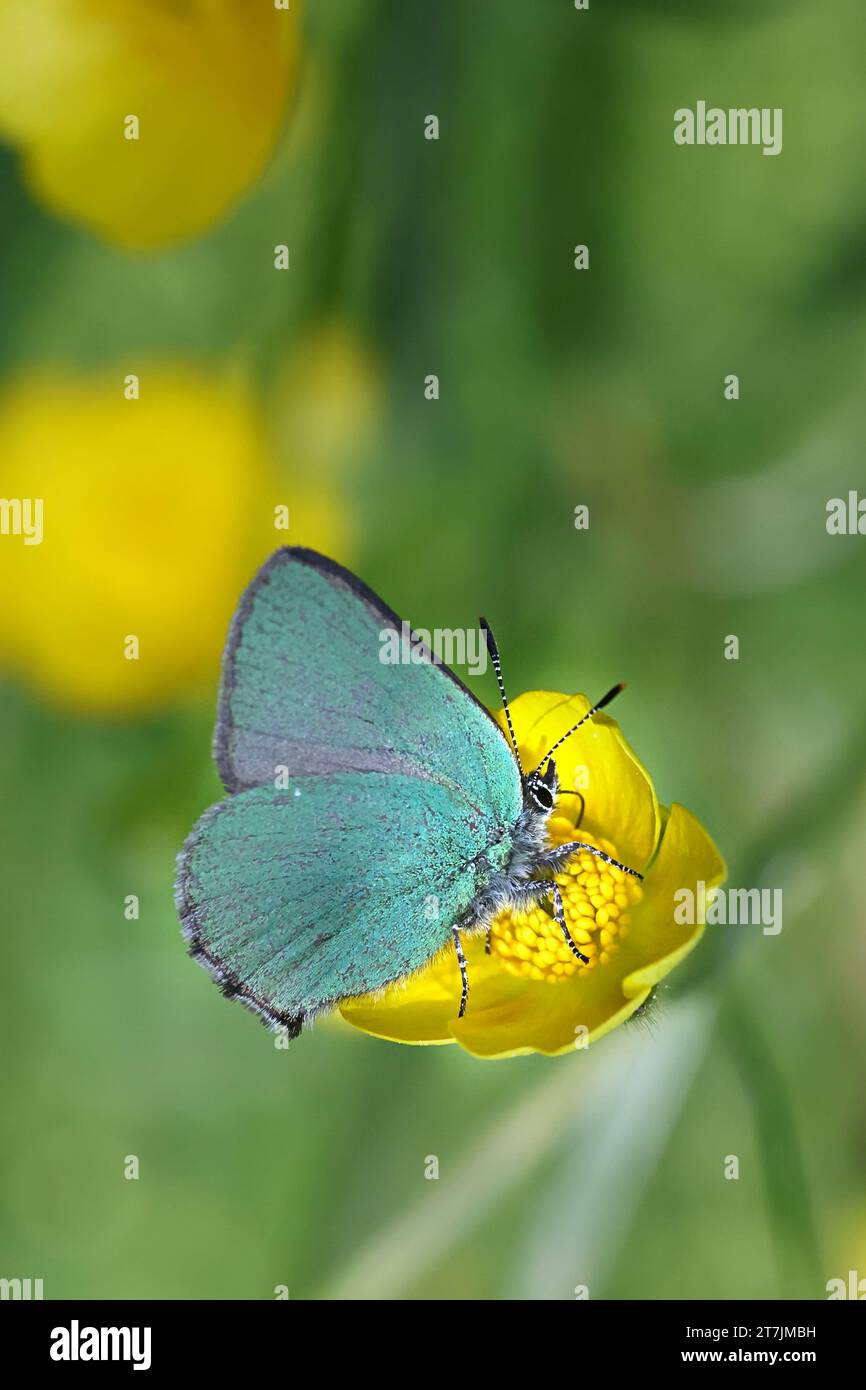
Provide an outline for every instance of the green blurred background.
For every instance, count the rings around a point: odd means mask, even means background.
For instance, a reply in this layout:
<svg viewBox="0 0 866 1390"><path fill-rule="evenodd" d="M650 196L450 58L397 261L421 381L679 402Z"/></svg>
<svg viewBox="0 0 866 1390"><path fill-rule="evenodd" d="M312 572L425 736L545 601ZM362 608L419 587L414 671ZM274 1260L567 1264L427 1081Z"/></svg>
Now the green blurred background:
<svg viewBox="0 0 866 1390"><path fill-rule="evenodd" d="M865 539L826 534L826 501L863 487L866 337L866 13L858 0L708 4L669 0L477 5L315 0L305 18L300 73L274 155L247 194L193 239L139 253L119 249L53 211L26 180L12 139L0 156L4 281L0 493L66 498L68 511L48 508L42 548L0 537L3 925L0 1276L44 1278L46 1297L270 1298L281 1284L295 1297L571 1298L582 1283L594 1298L825 1297L827 1280L866 1270L866 1043L863 848L866 802ZM467 627L483 611L495 626L511 688L598 692L627 679L617 718L667 801L681 800L706 823L729 863L731 885L783 887L783 932L715 928L664 988L654 1024L624 1028L583 1055L481 1063L454 1047L404 1048L324 1024L283 1051L245 1010L229 1006L184 953L171 900L175 854L198 813L220 793L209 755L218 656L234 600L257 561L285 539L327 547L418 626ZM172 440L185 403L155 425L175 473L160 474L160 449L115 447L90 426L124 377L156 368L238 392L245 443L211 499L212 465L225 437ZM708 104L784 108L784 152L674 145L673 110ZM137 631L134 594L154 605L139 693L92 674L87 644ZM46 375L70 394L52 429L21 384ZM274 535L273 505L290 506L290 535ZM290 245L290 271L274 271L273 246ZM589 244L590 271L573 269L575 244ZM739 374L741 399L724 399L724 376ZM740 660L723 659L727 635L740 637ZM427 374L439 374L440 399L424 399ZM577 504L590 506L590 529L574 529ZM429 113L440 117L439 141L423 139ZM124 1157L135 1154L142 1176L124 1181ZM140 919L124 918L126 895L140 896ZM739 1156L740 1179L724 1179L726 1155ZM426 1156L439 1157L439 1181L424 1179ZM263 473L247 496L248 456ZM492 676L474 687L492 705Z"/></svg>

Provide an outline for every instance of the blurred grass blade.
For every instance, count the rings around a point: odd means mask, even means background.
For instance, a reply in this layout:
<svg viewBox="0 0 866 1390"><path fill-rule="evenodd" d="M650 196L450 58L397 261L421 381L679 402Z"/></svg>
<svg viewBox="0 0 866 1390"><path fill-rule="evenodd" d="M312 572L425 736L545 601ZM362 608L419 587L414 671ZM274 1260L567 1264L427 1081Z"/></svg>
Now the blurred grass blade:
<svg viewBox="0 0 866 1390"><path fill-rule="evenodd" d="M605 1040L601 1053L558 1062L552 1077L523 1097L480 1139L456 1171L425 1187L421 1200L367 1245L319 1296L330 1299L385 1299L405 1296L432 1267L469 1236L489 1211L553 1153L578 1120L589 1150L598 1143L598 1126L608 1124L607 1136L598 1149L610 1171L616 1164L616 1150L631 1136L632 1163L641 1144L648 1149L647 1129L653 1127L645 1109L646 1092L654 1090L660 1147L675 1118L699 1060L711 1024L711 1010L703 1000L693 997L666 1020L663 1032L649 1046L645 1033L634 1027ZM640 1119L630 1121L629 1106L640 1106ZM574 1203L576 1188L573 1174L569 1185ZM622 1201L617 1190L614 1206ZM647 1157L651 1169L655 1155Z"/></svg>
<svg viewBox="0 0 866 1390"><path fill-rule="evenodd" d="M574 1299L576 1285L587 1285L591 1297L599 1297L639 1207L644 1192L665 1149L695 1077L712 1030L716 1009L706 996L695 995L671 1009L659 1031L650 1039L642 1028L628 1029L619 1052L607 1047L602 1054L565 1159L557 1175L543 1187L543 1195L531 1219L526 1244L506 1297L541 1300Z"/></svg>
<svg viewBox="0 0 866 1390"><path fill-rule="evenodd" d="M568 1120L581 1107L584 1071L579 1064L565 1061L542 1086L535 1087L480 1139L457 1170L433 1184L425 1183L422 1199L382 1232L373 1238L319 1295L328 1299L386 1299L403 1296L438 1261L467 1236L503 1195L524 1178L559 1139Z"/></svg>

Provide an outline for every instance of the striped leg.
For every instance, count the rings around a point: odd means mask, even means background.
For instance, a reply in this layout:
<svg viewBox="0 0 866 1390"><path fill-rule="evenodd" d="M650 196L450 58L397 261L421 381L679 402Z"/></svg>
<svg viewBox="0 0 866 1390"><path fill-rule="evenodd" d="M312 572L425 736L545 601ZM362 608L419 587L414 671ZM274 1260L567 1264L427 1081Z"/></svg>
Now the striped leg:
<svg viewBox="0 0 866 1390"><path fill-rule="evenodd" d="M469 988L466 961L458 929L452 926L452 934L461 975L462 985L461 999L458 1018L463 1018L466 1010Z"/></svg>
<svg viewBox="0 0 866 1390"><path fill-rule="evenodd" d="M558 884L554 883L552 889L554 912L555 918L573 955L584 964L589 964L588 958L579 950L568 929L565 919L561 892Z"/></svg>
<svg viewBox="0 0 866 1390"><path fill-rule="evenodd" d="M569 859L579 853L585 852L599 858L604 862L642 881L644 877L641 873L619 862L596 847L583 842L575 841L559 846L545 854L541 862L555 872L561 870Z"/></svg>

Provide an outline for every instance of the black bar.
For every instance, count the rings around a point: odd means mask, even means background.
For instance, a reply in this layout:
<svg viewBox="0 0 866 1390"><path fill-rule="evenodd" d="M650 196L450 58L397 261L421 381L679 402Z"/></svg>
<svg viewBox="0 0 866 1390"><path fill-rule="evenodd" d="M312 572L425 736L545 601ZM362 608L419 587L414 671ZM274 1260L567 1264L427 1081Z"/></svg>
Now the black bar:
<svg viewBox="0 0 866 1390"><path fill-rule="evenodd" d="M9 1301L0 1304L0 1327L5 1362L61 1377L83 1373L92 1378L103 1368L133 1374L136 1361L141 1372L159 1375L176 1371L250 1374L251 1368L276 1374L295 1365L305 1344L314 1355L314 1342L300 1341L309 1327L309 1308L299 1301L248 1302ZM777 1368L797 1364L825 1374L856 1363L864 1333L863 1310L850 1299L792 1302L648 1302L580 1301L552 1304L546 1313L536 1306L526 1327L528 1356L542 1327L575 1339L557 1343L558 1355L591 1347L613 1366L654 1373L678 1366L702 1371L703 1366ZM392 1354L401 1342L422 1336L426 1362L433 1328L441 1345L443 1370L448 1359L446 1322L430 1323L430 1313L418 1314L411 1304L403 1304L398 1318L365 1302L360 1313L365 1325L363 1346ZM507 1305L488 1304L463 1320L462 1344L475 1342L488 1367L513 1354L516 1323ZM354 1333L343 1344L347 1349L355 1343Z"/></svg>

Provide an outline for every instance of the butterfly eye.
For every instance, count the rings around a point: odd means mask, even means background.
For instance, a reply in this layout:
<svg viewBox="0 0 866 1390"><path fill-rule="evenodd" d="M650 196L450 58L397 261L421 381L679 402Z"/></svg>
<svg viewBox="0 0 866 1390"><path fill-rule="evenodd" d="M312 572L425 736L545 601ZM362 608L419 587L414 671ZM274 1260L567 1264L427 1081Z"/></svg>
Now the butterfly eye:
<svg viewBox="0 0 866 1390"><path fill-rule="evenodd" d="M552 809L554 802L552 791L540 779L529 783L529 790L532 797L537 806L543 810L548 811Z"/></svg>

